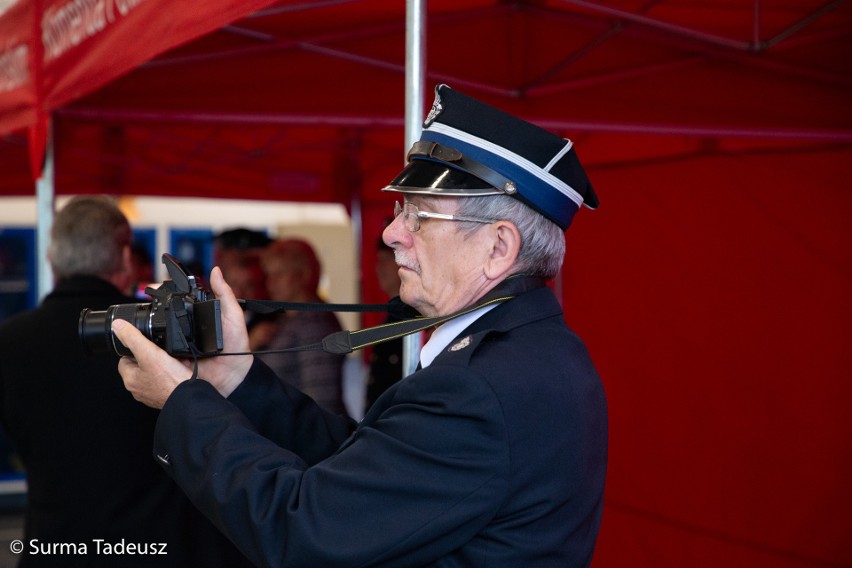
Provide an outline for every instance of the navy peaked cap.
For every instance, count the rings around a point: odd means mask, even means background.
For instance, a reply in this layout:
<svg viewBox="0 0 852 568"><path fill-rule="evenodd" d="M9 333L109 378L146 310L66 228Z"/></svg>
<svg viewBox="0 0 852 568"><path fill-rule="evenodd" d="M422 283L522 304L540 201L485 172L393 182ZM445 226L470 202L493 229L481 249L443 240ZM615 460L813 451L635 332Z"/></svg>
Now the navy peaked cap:
<svg viewBox="0 0 852 568"><path fill-rule="evenodd" d="M408 154L408 164L383 191L432 194L461 197L506 194L521 200L565 230L582 204L594 210L599 201L581 165L571 142L535 125L453 90L446 85L438 85L435 90L435 101L424 123L420 140L413 145Z"/></svg>

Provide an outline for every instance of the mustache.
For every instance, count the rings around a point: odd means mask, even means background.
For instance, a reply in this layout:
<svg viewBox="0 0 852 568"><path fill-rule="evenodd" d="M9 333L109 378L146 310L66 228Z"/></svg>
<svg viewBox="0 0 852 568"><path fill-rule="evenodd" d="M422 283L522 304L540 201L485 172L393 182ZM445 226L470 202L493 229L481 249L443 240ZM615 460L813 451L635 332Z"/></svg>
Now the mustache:
<svg viewBox="0 0 852 568"><path fill-rule="evenodd" d="M419 264L411 260L405 258L401 250L394 250L394 258L396 263L399 267L403 267L413 271L418 274L420 274L420 268Z"/></svg>

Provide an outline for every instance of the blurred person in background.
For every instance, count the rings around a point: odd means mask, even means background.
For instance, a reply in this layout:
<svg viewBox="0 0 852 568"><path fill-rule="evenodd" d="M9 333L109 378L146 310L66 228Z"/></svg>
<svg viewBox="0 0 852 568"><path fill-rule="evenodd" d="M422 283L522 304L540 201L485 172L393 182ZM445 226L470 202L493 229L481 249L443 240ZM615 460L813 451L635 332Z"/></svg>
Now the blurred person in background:
<svg viewBox="0 0 852 568"><path fill-rule="evenodd" d="M265 248L273 241L265 232L244 227L238 227L221 231L214 236L214 264L220 267L224 275L228 274L231 267L240 265L248 258L258 258Z"/></svg>
<svg viewBox="0 0 852 568"><path fill-rule="evenodd" d="M266 276L261 265L260 256L272 240L265 232L243 227L238 227L221 231L214 238L214 264L218 266L226 276L237 298L241 299L264 300L270 299L266 284ZM248 329L252 348L256 349L268 339L265 334L268 328L261 326L255 331L255 327L262 322L275 321L275 314L260 314L250 310L243 310Z"/></svg>
<svg viewBox="0 0 852 568"><path fill-rule="evenodd" d="M151 459L151 447L157 412L137 404L124 388L113 355L85 353L78 334L78 322L83 308L102 310L112 305L139 302L124 293L130 283L131 229L123 213L106 197L75 197L54 217L48 254L56 285L36 309L16 315L0 327L0 419L17 449L26 472L28 490L24 526L24 547L19 566L220 566L250 566L246 559L195 509L185 495ZM124 542L146 547L147 555L106 555L97 550ZM76 546L65 553L43 553L63 544ZM164 544L165 555L147 556Z"/></svg>
<svg viewBox="0 0 852 568"><path fill-rule="evenodd" d="M372 346L369 357L369 373L367 379L365 409L369 409L379 396L391 386L402 378L402 361L403 339L398 338ZM375 269L379 285L384 294L390 299L399 295L400 279L393 249L385 243L380 236L377 243ZM389 313L384 322L389 323L399 320L395 316Z"/></svg>
<svg viewBox="0 0 852 568"><path fill-rule="evenodd" d="M275 241L265 249L261 256L261 263L266 275L267 287L271 300L279 302L324 303L318 292L321 273L320 261L312 245L303 239L288 238ZM342 392L344 356L320 351L296 351L298 352L261 354L257 356L273 369L281 380L305 393L316 401L319 406L331 413L347 415ZM277 315L275 322L262 322L255 329L263 327L264 337L255 339L258 350L278 350L309 345L320 341L328 335L342 329L339 320L333 312L323 311L301 311L291 310Z"/></svg>

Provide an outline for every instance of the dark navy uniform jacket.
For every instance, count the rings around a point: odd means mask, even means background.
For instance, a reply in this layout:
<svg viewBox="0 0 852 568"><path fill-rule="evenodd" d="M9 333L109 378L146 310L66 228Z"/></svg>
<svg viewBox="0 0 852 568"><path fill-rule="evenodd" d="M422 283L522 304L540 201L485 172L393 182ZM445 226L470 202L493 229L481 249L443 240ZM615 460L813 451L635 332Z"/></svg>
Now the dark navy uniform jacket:
<svg viewBox="0 0 852 568"><path fill-rule="evenodd" d="M601 518L607 451L607 415L603 387L582 343L565 325L560 307L549 288L539 288L501 304L468 327L431 365L396 384L381 396L358 425L320 410L307 396L282 385L262 363L255 363L243 384L226 401L205 381L186 381L173 392L159 418L154 453L191 498L257 565L322 567L413 566L513 568L586 566L590 563Z"/></svg>

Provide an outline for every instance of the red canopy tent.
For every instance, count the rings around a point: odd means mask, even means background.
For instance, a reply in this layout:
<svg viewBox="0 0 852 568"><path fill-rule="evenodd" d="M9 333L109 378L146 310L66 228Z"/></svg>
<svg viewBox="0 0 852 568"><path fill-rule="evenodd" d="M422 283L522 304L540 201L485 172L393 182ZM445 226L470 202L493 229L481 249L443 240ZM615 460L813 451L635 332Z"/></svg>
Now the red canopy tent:
<svg viewBox="0 0 852 568"><path fill-rule="evenodd" d="M34 160L38 163L45 141L47 116L53 111L123 74L140 64L167 50L218 28L267 4L273 0L217 0L198 6L178 6L166 11L156 3L143 0L108 0L97 2L74 0L48 0L40 1L6 0L0 4L0 82L0 133L26 127L30 129Z"/></svg>
<svg viewBox="0 0 852 568"><path fill-rule="evenodd" d="M582 334L601 370L610 401L611 456L605 513L595 566L843 566L852 564L852 422L849 418L852 254L848 222L852 215L852 5L839 0L686 2L434 0L428 10L428 84L443 82L572 138L603 202L599 211L581 213L568 233L569 252L561 287L569 323ZM365 266L389 205L377 190L398 170L403 157L404 71L404 8L399 1L335 1L300 4L281 2L163 54L110 82L51 105L55 129L57 194L93 192L341 202L363 211ZM25 138L12 133L2 143L0 194L30 194ZM15 111L0 87L0 132L7 132ZM365 270L366 299L375 291Z"/></svg>

